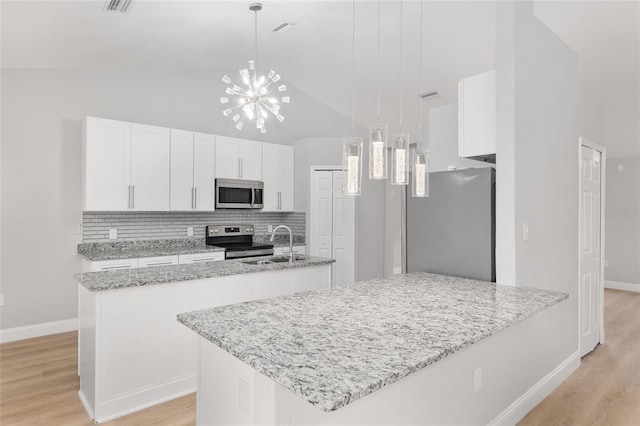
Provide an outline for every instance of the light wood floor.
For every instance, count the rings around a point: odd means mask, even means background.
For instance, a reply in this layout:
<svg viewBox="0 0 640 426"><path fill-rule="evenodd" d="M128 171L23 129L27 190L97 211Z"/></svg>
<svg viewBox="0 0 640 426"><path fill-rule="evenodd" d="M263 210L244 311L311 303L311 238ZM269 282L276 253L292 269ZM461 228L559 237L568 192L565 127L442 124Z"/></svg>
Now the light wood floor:
<svg viewBox="0 0 640 426"><path fill-rule="evenodd" d="M605 290L605 321L607 342L585 357L579 369L521 421L520 425L640 425L640 293ZM71 332L0 345L0 425L92 425L78 399L79 380L77 374L77 333ZM195 425L195 395L190 395L110 422L105 425Z"/></svg>

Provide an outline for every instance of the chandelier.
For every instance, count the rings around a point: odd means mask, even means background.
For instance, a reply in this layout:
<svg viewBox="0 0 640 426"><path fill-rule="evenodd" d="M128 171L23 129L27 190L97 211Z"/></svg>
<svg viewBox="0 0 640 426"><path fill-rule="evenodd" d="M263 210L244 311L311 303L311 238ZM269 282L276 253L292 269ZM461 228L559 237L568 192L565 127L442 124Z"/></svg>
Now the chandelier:
<svg viewBox="0 0 640 426"><path fill-rule="evenodd" d="M257 37L257 12L262 9L262 3L252 3L248 8L255 13L255 51L254 60L249 60L249 67L239 71L241 83L236 85L229 76L224 75L222 81L229 86L225 90L226 96L220 97L220 102L228 107L222 111L225 117L231 116L237 130L242 130L245 120L251 121L255 120L256 127L262 133L266 133L265 121L271 114L281 123L285 117L280 113L281 103L290 103L290 96L284 96L287 89L285 84L277 84L281 79L280 75L271 69L266 75L259 75L257 71L258 44Z"/></svg>

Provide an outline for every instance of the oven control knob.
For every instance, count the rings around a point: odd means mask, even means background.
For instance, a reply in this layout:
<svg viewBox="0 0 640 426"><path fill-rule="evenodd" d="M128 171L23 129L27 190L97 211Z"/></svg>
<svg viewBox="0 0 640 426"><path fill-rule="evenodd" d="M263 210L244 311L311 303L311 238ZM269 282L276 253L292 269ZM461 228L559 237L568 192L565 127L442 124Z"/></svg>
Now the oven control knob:
<svg viewBox="0 0 640 426"><path fill-rule="evenodd" d="M247 228L246 231L246 232L250 232L253 230L251 228Z"/></svg>
<svg viewBox="0 0 640 426"><path fill-rule="evenodd" d="M214 229L214 233L218 233L218 229Z"/></svg>

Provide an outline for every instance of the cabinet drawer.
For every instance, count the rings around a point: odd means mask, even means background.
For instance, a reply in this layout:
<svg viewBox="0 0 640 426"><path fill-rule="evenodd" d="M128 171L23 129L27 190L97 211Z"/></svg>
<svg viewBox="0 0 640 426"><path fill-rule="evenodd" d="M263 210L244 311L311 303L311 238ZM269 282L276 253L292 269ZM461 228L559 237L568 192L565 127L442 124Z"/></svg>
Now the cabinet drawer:
<svg viewBox="0 0 640 426"><path fill-rule="evenodd" d="M179 255L179 264L205 263L207 262L218 261L224 260L225 257L224 252L213 252L211 253L203 253L183 255Z"/></svg>
<svg viewBox="0 0 640 426"><path fill-rule="evenodd" d="M171 265L177 265L179 260L177 255L174 256L165 256L142 258L138 259L138 267L142 268L143 267L149 267Z"/></svg>
<svg viewBox="0 0 640 426"><path fill-rule="evenodd" d="M138 259L132 259L109 260L103 261L87 261L85 265L89 266L82 269L91 272L101 271L118 270L136 268L138 267Z"/></svg>

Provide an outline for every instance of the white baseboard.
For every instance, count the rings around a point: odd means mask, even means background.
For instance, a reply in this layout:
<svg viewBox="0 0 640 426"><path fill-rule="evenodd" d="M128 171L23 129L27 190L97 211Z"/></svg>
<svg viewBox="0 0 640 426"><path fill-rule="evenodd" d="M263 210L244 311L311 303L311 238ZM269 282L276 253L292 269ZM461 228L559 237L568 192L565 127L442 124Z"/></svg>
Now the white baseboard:
<svg viewBox="0 0 640 426"><path fill-rule="evenodd" d="M0 343L4 343L38 337L54 334L77 330L78 326L78 322L76 318L66 320L37 324L27 326L4 329L0 330Z"/></svg>
<svg viewBox="0 0 640 426"><path fill-rule="evenodd" d="M636 292L640 292L640 284L636 283L628 283L624 282L614 281L604 280L605 288L621 290Z"/></svg>
<svg viewBox="0 0 640 426"><path fill-rule="evenodd" d="M526 392L493 420L489 425L515 425L519 421L532 409L537 405L574 372L580 366L580 359L579 352L576 351L551 372L544 377Z"/></svg>
<svg viewBox="0 0 640 426"><path fill-rule="evenodd" d="M393 269L393 273L394 275L401 274L402 272L402 267L394 267Z"/></svg>

